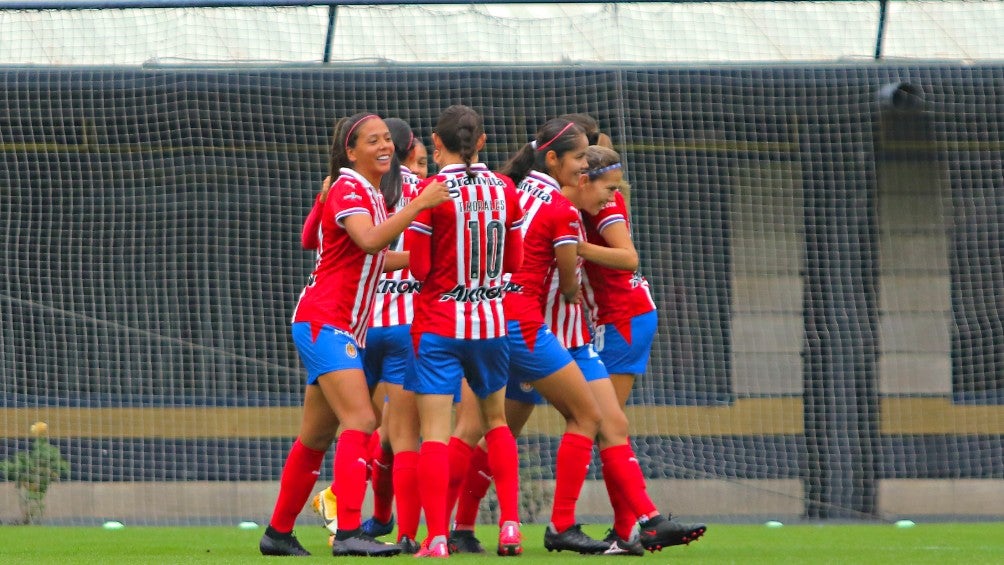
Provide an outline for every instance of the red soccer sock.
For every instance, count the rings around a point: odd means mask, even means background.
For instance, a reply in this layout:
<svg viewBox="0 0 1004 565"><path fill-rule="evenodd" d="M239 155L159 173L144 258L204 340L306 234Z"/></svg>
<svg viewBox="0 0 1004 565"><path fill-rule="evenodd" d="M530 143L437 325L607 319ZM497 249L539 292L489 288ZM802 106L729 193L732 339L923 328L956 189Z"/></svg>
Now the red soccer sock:
<svg viewBox="0 0 1004 565"><path fill-rule="evenodd" d="M491 485L493 480L489 466L488 453L477 445L473 450L463 484L460 493L457 505L455 522L459 530L461 526L473 529L476 524L481 500L483 499Z"/></svg>
<svg viewBox="0 0 1004 565"><path fill-rule="evenodd" d="M375 431L371 436L368 448L370 455L370 465L372 489L374 494L373 517L382 523L386 523L391 519L394 493L393 480L393 452L389 447L385 448L382 442L379 431Z"/></svg>
<svg viewBox="0 0 1004 565"><path fill-rule="evenodd" d="M368 469L367 447L370 435L362 431L349 429L342 431L337 440L334 462L334 475L336 479L332 487L337 499L337 508L338 530L349 531L361 527L361 509L366 490Z"/></svg>
<svg viewBox="0 0 1004 565"><path fill-rule="evenodd" d="M325 452L311 449L303 445L298 437L294 442L287 457L281 476L279 493L270 523L275 530L282 533L292 532L297 517L306 503L316 482Z"/></svg>
<svg viewBox="0 0 1004 565"><path fill-rule="evenodd" d="M448 446L448 451L450 470L449 482L447 494L447 513L448 518L453 511L457 501L469 464L473 448L462 440L456 437L451 437Z"/></svg>
<svg viewBox="0 0 1004 565"><path fill-rule="evenodd" d="M418 475L421 486L420 498L422 508L425 514L429 540L441 535L447 536L449 532L449 519L446 506L446 501L449 479L449 463L448 448L445 443L434 441L423 441L420 448L418 467Z"/></svg>
<svg viewBox="0 0 1004 565"><path fill-rule="evenodd" d="M613 530L621 539L626 540L630 539L631 534L638 517L633 512L620 485L614 477L612 471L605 462L608 458L606 449L600 451L601 461L603 461L602 470L603 477L613 511L614 518L613 525Z"/></svg>
<svg viewBox="0 0 1004 565"><path fill-rule="evenodd" d="M555 487L551 521L557 532L562 532L575 524L575 510L577 501L586 477L592 457L593 439L581 435L567 432L562 437L556 454Z"/></svg>
<svg viewBox="0 0 1004 565"><path fill-rule="evenodd" d="M419 459L419 453L415 451L403 451L396 454L393 463L393 479L397 510L398 542L404 534L412 540L416 542L421 512L421 502L419 496L418 463Z"/></svg>
<svg viewBox="0 0 1004 565"><path fill-rule="evenodd" d="M508 426L502 425L491 430L485 435L488 451L488 461L495 481L500 513L499 525L509 521L519 522L519 461L517 444L512 432Z"/></svg>
<svg viewBox="0 0 1004 565"><path fill-rule="evenodd" d="M620 486L623 497L634 517L647 516L658 511L647 493L645 479L632 447L630 443L606 448L600 454L604 475L604 480Z"/></svg>

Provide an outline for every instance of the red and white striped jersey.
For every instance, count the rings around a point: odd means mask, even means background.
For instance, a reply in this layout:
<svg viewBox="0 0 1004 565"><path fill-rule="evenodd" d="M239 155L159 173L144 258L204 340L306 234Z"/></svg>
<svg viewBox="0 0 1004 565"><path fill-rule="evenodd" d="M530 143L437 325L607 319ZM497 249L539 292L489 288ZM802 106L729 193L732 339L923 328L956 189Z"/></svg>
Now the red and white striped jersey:
<svg viewBox="0 0 1004 565"><path fill-rule="evenodd" d="M647 280L640 273L609 268L585 261L584 291L585 300L589 304L592 321L596 326L627 320L656 309ZM593 244L607 246L602 234L603 230L615 223L624 222L630 233L630 220L624 199L620 191L614 191L614 198L603 207L595 216L585 215L584 222L587 240Z"/></svg>
<svg viewBox="0 0 1004 565"><path fill-rule="evenodd" d="M557 181L548 175L533 170L517 187L521 206L525 214L523 226L524 249L523 266L511 277L504 301L506 316L511 320L546 323L565 348L575 347L587 344L590 339L586 317L580 304L571 304L564 299L559 289L559 278L554 249L562 245L575 244L583 237L581 216L572 203L562 195Z"/></svg>
<svg viewBox="0 0 1004 565"><path fill-rule="evenodd" d="M369 255L353 242L344 228L343 219L356 214L369 214L375 226L386 220L387 214L382 194L353 169L343 168L328 193L321 216L321 223L315 268L300 296L292 317L292 322L310 322L316 324L327 324L351 332L360 346L364 348L377 283L383 270L385 250Z"/></svg>
<svg viewBox="0 0 1004 565"><path fill-rule="evenodd" d="M377 292L372 314L371 327L388 327L412 323L414 310L413 298L420 288L418 281L414 280L408 267L400 270L384 273L377 285ZM401 198L390 214L396 213L409 203L418 193L418 186L420 179L405 166L401 166L402 188ZM404 238L402 234L388 248L392 251L404 251Z"/></svg>
<svg viewBox="0 0 1004 565"><path fill-rule="evenodd" d="M507 335L502 300L504 280L503 262L507 232L521 229L522 214L512 181L489 170L485 164L475 163L469 167L474 176L469 176L465 165L447 165L436 175L423 181L419 189L434 181L445 182L453 199L431 209L423 210L408 229L417 235L429 237L432 252L430 269L415 300L415 315L412 327L412 334L429 333L459 339L488 339Z"/></svg>

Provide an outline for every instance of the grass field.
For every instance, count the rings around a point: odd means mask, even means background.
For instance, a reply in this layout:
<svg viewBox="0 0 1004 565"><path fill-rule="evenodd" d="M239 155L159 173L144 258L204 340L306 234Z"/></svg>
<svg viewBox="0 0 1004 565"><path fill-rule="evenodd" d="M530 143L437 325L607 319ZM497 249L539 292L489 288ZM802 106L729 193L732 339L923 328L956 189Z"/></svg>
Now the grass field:
<svg viewBox="0 0 1004 565"><path fill-rule="evenodd" d="M920 524L912 528L902 529L887 525L798 525L772 529L757 525L710 525L705 537L692 545L671 548L639 558L623 557L581 556L566 552L549 554L542 546L543 526L527 525L523 527L525 552L518 562L556 564L587 563L597 565L627 561L658 563L742 564L746 565L790 563L877 564L999 564L1004 563L1004 522L957 524ZM186 563L229 564L256 562L315 562L335 559L328 553L325 532L319 528L304 527L297 530L301 542L315 555L309 558L266 558L259 555L256 544L263 530L241 530L235 527L129 527L115 531L92 527L1 526L0 531L0 564L163 564ZM456 555L450 558L453 563L480 563L501 558L490 556ZM486 542L494 538L494 528L482 527L478 535ZM339 563L373 563L373 558L338 558ZM591 535L601 537L606 527L596 525L584 528ZM400 562L413 557L403 556L380 562Z"/></svg>

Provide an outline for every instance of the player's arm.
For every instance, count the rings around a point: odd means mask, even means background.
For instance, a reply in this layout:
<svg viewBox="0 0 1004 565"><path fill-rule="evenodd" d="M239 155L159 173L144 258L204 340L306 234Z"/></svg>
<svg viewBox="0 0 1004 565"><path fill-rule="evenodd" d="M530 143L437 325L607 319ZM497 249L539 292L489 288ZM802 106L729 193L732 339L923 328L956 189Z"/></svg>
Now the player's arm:
<svg viewBox="0 0 1004 565"><path fill-rule="evenodd" d="M319 232L324 206L320 192L316 197L313 206L305 219L301 237L301 243L303 248L309 250L316 250L320 244Z"/></svg>
<svg viewBox="0 0 1004 565"><path fill-rule="evenodd" d="M590 243L583 241L578 245L578 253L583 259L608 268L634 272L638 267L639 261L638 254L627 227L627 223L622 221L608 223L601 231L601 235L609 247Z"/></svg>
<svg viewBox="0 0 1004 565"><path fill-rule="evenodd" d="M503 272L512 273L518 271L522 264L523 258L523 247L522 226L524 219L523 212L519 206L518 197L508 177L501 177L508 183L505 192L507 202L508 220L508 229L506 234L503 258Z"/></svg>
<svg viewBox="0 0 1004 565"><path fill-rule="evenodd" d="M315 250L320 246L319 230L320 231L323 214L324 206L328 192L332 185L332 179L328 175L322 182L322 188L315 198L313 206L305 220L301 236L301 242L304 249Z"/></svg>
<svg viewBox="0 0 1004 565"><path fill-rule="evenodd" d="M391 272L403 269L409 266L409 253L406 251L388 251L385 256L384 273Z"/></svg>
<svg viewBox="0 0 1004 565"><path fill-rule="evenodd" d="M412 224L406 231L404 235L404 247L409 256L409 270L416 280L425 281L431 269L431 230L427 220L431 214L423 213Z"/></svg>
<svg viewBox="0 0 1004 565"><path fill-rule="evenodd" d="M378 225L373 224L372 216L368 214L354 214L344 218L343 225L353 242L367 253L373 255L387 247L406 229L422 210L435 206L449 199L450 195L444 183L438 181L427 184L416 198L386 220Z"/></svg>
<svg viewBox="0 0 1004 565"><path fill-rule="evenodd" d="M523 259L523 241L521 225L517 224L508 230L506 235L504 252L503 257L503 272L509 273L513 273L519 270L522 265Z"/></svg>
<svg viewBox="0 0 1004 565"><path fill-rule="evenodd" d="M577 273L578 258L576 242L559 244L554 249L559 279L559 290L567 302L572 303L577 303L579 299L579 293L580 285Z"/></svg>

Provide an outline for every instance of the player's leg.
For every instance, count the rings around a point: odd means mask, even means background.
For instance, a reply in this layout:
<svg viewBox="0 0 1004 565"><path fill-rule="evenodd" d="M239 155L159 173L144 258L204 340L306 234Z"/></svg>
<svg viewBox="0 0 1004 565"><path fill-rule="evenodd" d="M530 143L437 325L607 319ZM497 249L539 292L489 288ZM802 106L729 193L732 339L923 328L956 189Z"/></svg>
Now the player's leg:
<svg viewBox="0 0 1004 565"><path fill-rule="evenodd" d="M379 508L383 499L392 497L392 492L388 495L381 491L382 484L390 481L390 474L381 474L383 459L389 455L384 453L382 444L386 443L382 433L385 401L385 390L383 381L376 383L371 393L371 400L375 416L380 425L371 435L367 448L371 483L374 494L374 507ZM382 373L382 366L385 355L387 340L382 328L372 328L369 334L368 345L362 356L363 369L369 383L377 381ZM337 531L337 502L334 481L315 494L311 502L311 507L320 518L325 528L333 534ZM363 523L364 532L372 536L372 531L367 531L366 525L373 522L372 518Z"/></svg>
<svg viewBox="0 0 1004 565"><path fill-rule="evenodd" d="M448 494L448 507L451 511L456 505L457 499L466 476L475 447L483 436L482 418L478 404L479 400L470 388L465 378L461 384L460 397L459 402L455 402L455 419L453 431L449 440L450 478Z"/></svg>
<svg viewBox="0 0 1004 565"><path fill-rule="evenodd" d="M487 492L492 482L487 453L482 442L484 431L478 399L465 379L461 383L460 399L455 404L454 427L449 446L450 454L450 482L448 494L448 508L456 511L453 526L450 533L449 544L451 553L486 553L475 532L480 502Z"/></svg>
<svg viewBox="0 0 1004 565"><path fill-rule="evenodd" d="M610 545L594 539L583 533L575 518L575 509L592 457L593 440L600 426L600 414L598 405L576 364L572 360L560 370L545 378L533 381L535 389L566 418L566 430L559 443L556 459L554 500L552 508L551 523L545 533L545 547L550 551L570 550L585 554L603 553Z"/></svg>
<svg viewBox="0 0 1004 565"><path fill-rule="evenodd" d="M311 555L300 544L293 533L295 521L314 487L325 454L332 442L339 423L318 386L311 385L306 387L303 411L299 433L287 457L280 480L279 492L268 528L260 541L259 548L263 555Z"/></svg>
<svg viewBox="0 0 1004 565"><path fill-rule="evenodd" d="M529 383L561 413L567 424L557 450L555 474L555 487L550 524L545 534L545 546L550 550L570 550L582 553L602 553L609 545L588 537L575 521L575 509L592 457L592 448L599 425L599 408L582 375L571 356L546 326L533 328L510 320L508 327L511 347L510 373L517 376L524 384ZM528 336L523 335L524 329L532 334Z"/></svg>
<svg viewBox="0 0 1004 565"><path fill-rule="evenodd" d="M610 380L614 388L619 405L623 408L626 406L636 379L634 374L618 374L610 373Z"/></svg>
<svg viewBox="0 0 1004 565"><path fill-rule="evenodd" d="M404 389L401 384L388 384L386 386L388 393L388 412L386 428L394 455L393 464L393 486L397 509L398 542L404 552L414 553L418 550L417 535L421 513L421 503L419 497L418 465L419 457L419 427L420 423L415 394Z"/></svg>
<svg viewBox="0 0 1004 565"><path fill-rule="evenodd" d="M331 371L359 366L358 352L351 338L329 326L325 326L315 333L310 323L294 323L291 328L291 335L307 374L307 384L299 434L288 454L280 481L280 490L269 526L260 542L261 553L268 555L310 555L296 540L292 532L295 521L316 481L324 455L334 438L339 421L318 384L319 376ZM348 350L356 354L350 356Z"/></svg>
<svg viewBox="0 0 1004 565"><path fill-rule="evenodd" d="M417 556L428 557L448 556L449 519L446 500L449 482L449 459L447 446L451 431L451 417L454 394L463 375L458 349L458 340L423 332L416 340L413 370L408 373L405 380L405 388L415 393L420 423L421 443L418 462L418 477L421 485L420 498L428 533Z"/></svg>
<svg viewBox="0 0 1004 565"><path fill-rule="evenodd" d="M634 529L639 515L629 499L629 493L638 488L638 484L633 484L628 488L620 483L623 478L623 471L617 473L621 466L609 463L614 460L621 464L621 456L628 455L629 460L633 460L633 452L629 453L627 418L620 406L614 385L609 377L590 381L589 385L600 406L604 418L601 422L599 440L602 473L614 515L613 527L605 540L611 545L605 553L614 554L643 555L644 550ZM645 510L654 511L654 505L644 505ZM644 490L644 482L640 487Z"/></svg>
<svg viewBox="0 0 1004 565"><path fill-rule="evenodd" d="M370 386L361 367L331 372L319 377L318 382L329 404L341 423L341 429L336 446L334 461L334 475L337 479L334 485L334 493L337 499L337 513L338 525L332 547L333 554L337 556L362 555L371 556L396 554L400 552L399 546L378 541L363 532L361 526L361 511L367 484L369 439L377 423L370 398Z"/></svg>
<svg viewBox="0 0 1004 565"><path fill-rule="evenodd" d="M412 355L410 333L410 325L403 325L371 328L364 362L368 382L380 381L375 388L383 393L373 404L386 408L382 421L385 425L395 410L390 397L392 389L399 402L413 402L413 399L401 399L401 392L405 374L409 367ZM394 451L391 444L389 430L383 425L383 431L377 430L379 442L371 440L371 480L374 497L374 516L362 523L363 531L372 536L377 537L389 534L394 528L394 518L392 512L394 495L393 476ZM372 355L374 340L380 347L379 356Z"/></svg>
<svg viewBox="0 0 1004 565"><path fill-rule="evenodd" d="M652 551L674 545L684 544L697 539L706 531L705 524L683 524L661 514L647 493L647 485L639 463L628 436L628 420L619 402L613 383L604 376L605 372L595 355L587 347L575 354L601 410L602 417L599 435L600 456L605 484L614 510L614 533L617 537L607 551L614 553L640 554L639 545ZM640 519L640 533L637 540L633 534L634 522Z"/></svg>
<svg viewBox="0 0 1004 565"><path fill-rule="evenodd" d="M497 554L501 556L516 556L522 554L519 511L519 469L518 452L515 437L507 424L505 406L505 394L509 370L509 338L474 340L467 343L465 359L465 373L473 391L478 397L483 427L486 431L484 438L487 450L489 467L495 482L500 512Z"/></svg>

